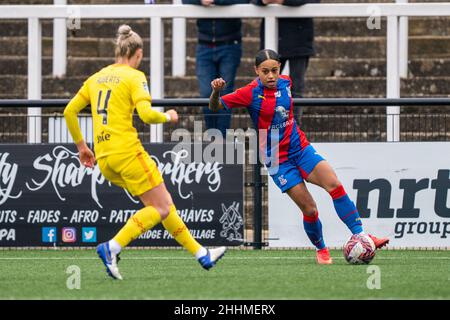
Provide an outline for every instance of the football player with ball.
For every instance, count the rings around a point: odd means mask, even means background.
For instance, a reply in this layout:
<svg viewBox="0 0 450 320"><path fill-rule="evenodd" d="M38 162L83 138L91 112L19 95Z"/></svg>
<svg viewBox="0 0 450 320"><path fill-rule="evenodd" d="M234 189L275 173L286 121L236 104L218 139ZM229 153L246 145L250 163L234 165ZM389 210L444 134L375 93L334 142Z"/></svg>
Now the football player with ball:
<svg viewBox="0 0 450 320"><path fill-rule="evenodd" d="M376 248L381 248L389 242L389 238L378 238L372 235L364 234L362 223L357 208L346 192L329 163L317 153L297 124L293 116L293 102L290 90L292 83L288 76L280 75L280 57L274 50L264 49L257 53L255 60L255 71L258 77L250 83L232 93L220 97L220 92L225 86L225 82L221 77L210 82L213 90L210 99L209 107L212 111L240 107L247 108L256 128L260 131L259 143L267 169L273 180L283 193L287 193L302 211L305 231L312 243L317 249L316 257L319 264L332 264L332 258L323 238L321 220L320 222L317 206L306 186L305 181L320 186L330 194L337 214L346 225L354 236L352 248L356 249L347 251L356 254L361 247L355 245L359 241L366 240ZM364 261L369 261L370 253ZM348 262L353 263L354 259Z"/></svg>

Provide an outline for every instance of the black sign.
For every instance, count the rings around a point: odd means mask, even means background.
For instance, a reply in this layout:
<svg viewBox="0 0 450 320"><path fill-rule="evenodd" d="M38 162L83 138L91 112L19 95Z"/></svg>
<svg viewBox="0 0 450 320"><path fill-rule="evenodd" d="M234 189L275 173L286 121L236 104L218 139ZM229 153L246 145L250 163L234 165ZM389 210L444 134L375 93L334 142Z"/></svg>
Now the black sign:
<svg viewBox="0 0 450 320"><path fill-rule="evenodd" d="M80 164L76 147L72 144L62 145L0 145L0 247L25 246L92 246L111 239L134 213L143 207L138 199L131 196L127 191L112 184L105 179L97 166L93 169L86 168ZM241 245L243 240L243 165L209 161L186 161L191 154L190 150L175 150L173 144L149 144L144 146L157 164L180 215L196 239L203 245ZM177 246L176 242L161 224L130 243L134 246ZM200 151L206 147L200 145Z"/></svg>

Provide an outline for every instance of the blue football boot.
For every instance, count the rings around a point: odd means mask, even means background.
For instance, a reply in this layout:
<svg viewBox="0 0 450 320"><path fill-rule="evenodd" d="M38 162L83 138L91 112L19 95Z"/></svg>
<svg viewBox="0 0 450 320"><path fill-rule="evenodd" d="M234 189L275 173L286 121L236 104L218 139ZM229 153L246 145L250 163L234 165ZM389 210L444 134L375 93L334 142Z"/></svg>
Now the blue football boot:
<svg viewBox="0 0 450 320"><path fill-rule="evenodd" d="M120 260L119 255L118 255L111 253L109 246L109 242L105 242L98 245L96 250L98 255L106 267L106 270L109 276L110 276L114 279L122 280L123 279L120 273L117 265Z"/></svg>
<svg viewBox="0 0 450 320"><path fill-rule="evenodd" d="M219 248L207 249L207 253L206 255L199 258L198 260L201 265L204 269L208 270L215 266L216 262L220 260L224 255L226 250L226 247L217 247Z"/></svg>

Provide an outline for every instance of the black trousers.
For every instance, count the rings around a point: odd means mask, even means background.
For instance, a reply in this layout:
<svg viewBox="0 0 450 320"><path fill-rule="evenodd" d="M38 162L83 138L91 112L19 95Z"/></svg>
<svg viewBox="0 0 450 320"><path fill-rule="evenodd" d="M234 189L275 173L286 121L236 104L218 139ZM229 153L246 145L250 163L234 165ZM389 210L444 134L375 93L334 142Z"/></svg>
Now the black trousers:
<svg viewBox="0 0 450 320"><path fill-rule="evenodd" d="M309 63L309 56L304 56L306 57L301 57L281 58L281 69L282 71L287 61L289 61L290 76L292 80L292 87L291 89L293 98L299 98L304 96L305 90L305 76Z"/></svg>

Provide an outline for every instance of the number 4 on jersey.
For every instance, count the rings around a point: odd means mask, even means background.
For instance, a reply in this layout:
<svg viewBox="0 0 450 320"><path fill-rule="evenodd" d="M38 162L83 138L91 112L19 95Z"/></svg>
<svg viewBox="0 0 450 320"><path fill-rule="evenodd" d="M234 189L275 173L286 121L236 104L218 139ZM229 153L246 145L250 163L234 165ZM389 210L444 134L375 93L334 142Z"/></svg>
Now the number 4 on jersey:
<svg viewBox="0 0 450 320"><path fill-rule="evenodd" d="M103 106L103 108L101 108L102 95L103 91L101 90L100 89L98 96L97 109L97 113L102 116L102 123L103 125L107 125L107 115L108 103L110 98L111 92L111 90L107 90Z"/></svg>

